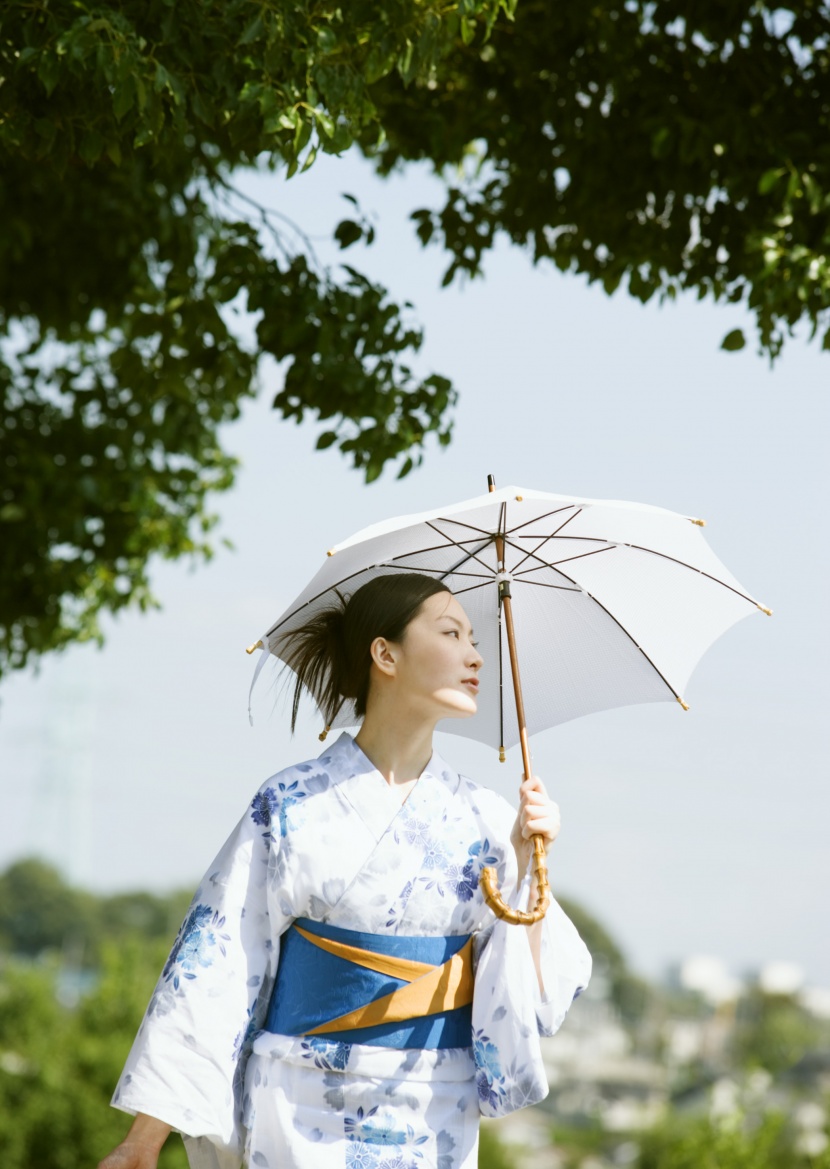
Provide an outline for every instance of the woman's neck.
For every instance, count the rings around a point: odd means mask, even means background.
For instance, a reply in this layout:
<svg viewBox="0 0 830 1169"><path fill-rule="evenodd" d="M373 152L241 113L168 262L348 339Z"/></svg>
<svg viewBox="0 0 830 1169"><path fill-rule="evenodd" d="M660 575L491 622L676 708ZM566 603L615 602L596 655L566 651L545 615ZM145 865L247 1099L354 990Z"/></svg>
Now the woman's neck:
<svg viewBox="0 0 830 1169"><path fill-rule="evenodd" d="M370 710L354 740L390 785L411 784L418 778L428 764L433 752L432 741L434 725L418 720L417 724L407 728L405 719L381 719L373 716Z"/></svg>

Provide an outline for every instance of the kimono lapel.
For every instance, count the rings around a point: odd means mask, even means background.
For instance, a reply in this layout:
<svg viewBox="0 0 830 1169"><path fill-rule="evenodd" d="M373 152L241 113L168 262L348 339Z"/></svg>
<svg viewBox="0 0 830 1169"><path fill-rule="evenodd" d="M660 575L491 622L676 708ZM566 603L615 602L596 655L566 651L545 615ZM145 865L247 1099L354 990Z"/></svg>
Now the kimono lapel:
<svg viewBox="0 0 830 1169"><path fill-rule="evenodd" d="M437 780L446 783L451 771L434 750L427 765L405 801L401 801L378 770L347 732L343 732L330 751L320 758L330 760L328 767L337 767L343 776L341 787L342 794L379 843L405 806L410 807L417 805L424 794Z"/></svg>

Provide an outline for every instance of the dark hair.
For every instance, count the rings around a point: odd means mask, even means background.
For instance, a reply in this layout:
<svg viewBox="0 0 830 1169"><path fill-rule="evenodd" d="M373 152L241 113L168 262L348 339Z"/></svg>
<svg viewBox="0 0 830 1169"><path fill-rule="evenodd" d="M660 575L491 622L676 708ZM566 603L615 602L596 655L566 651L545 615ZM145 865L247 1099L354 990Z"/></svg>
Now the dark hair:
<svg viewBox="0 0 830 1169"><path fill-rule="evenodd" d="M320 707L327 725L331 725L345 699L352 699L359 719L365 715L370 679L371 658L370 647L375 638L382 637L391 641L401 641L406 629L430 595L452 591L441 581L416 573L390 573L374 577L346 598L337 593L340 603L321 609L305 624L282 635L279 641L279 653L296 675L292 707L291 730L295 729L303 687L312 694Z"/></svg>

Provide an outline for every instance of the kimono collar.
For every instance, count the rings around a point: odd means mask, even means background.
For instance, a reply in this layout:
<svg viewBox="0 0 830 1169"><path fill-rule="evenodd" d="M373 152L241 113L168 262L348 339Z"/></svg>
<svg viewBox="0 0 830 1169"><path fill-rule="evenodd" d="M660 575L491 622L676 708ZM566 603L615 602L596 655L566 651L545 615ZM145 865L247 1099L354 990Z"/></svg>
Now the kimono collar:
<svg viewBox="0 0 830 1169"><path fill-rule="evenodd" d="M343 782L363 776L375 775L378 784L386 785L386 780L348 732L342 732L338 739L317 758L319 763ZM352 784L345 782L349 800L377 833L384 831L390 821L402 806L391 791L379 788L378 797L373 797L367 787L360 785L361 790L356 790ZM436 780L448 795L454 795L460 785L460 777L435 750L421 774L412 794L430 785L430 780Z"/></svg>

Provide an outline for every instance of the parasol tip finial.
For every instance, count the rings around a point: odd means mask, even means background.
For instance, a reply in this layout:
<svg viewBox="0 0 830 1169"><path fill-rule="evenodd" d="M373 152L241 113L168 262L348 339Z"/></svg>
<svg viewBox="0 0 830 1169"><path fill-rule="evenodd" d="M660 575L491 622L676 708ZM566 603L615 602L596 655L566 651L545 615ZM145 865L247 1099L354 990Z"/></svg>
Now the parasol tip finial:
<svg viewBox="0 0 830 1169"><path fill-rule="evenodd" d="M329 731L331 729L330 725L326 725L323 730L318 737L319 741L325 741Z"/></svg>
<svg viewBox="0 0 830 1169"><path fill-rule="evenodd" d="M705 527L706 525L706 521L702 519L698 518L690 518L690 522L696 526Z"/></svg>
<svg viewBox="0 0 830 1169"><path fill-rule="evenodd" d="M327 554L326 552L327 557L332 557L335 553L336 552L332 549L329 550L327 550Z"/></svg>
<svg viewBox="0 0 830 1169"><path fill-rule="evenodd" d="M499 749L499 762L504 763L506 759L505 749L503 745L500 745L498 751Z"/></svg>
<svg viewBox="0 0 830 1169"><path fill-rule="evenodd" d="M680 704L684 711L688 711L690 708L689 706L681 697L677 696L677 702Z"/></svg>
<svg viewBox="0 0 830 1169"><path fill-rule="evenodd" d="M490 473L487 478L488 478L488 489L490 493L494 492L496 488L495 481L495 477Z"/></svg>
<svg viewBox="0 0 830 1169"><path fill-rule="evenodd" d="M253 653L258 649L263 648L263 644L261 638L251 645L246 648L245 652L249 655Z"/></svg>
<svg viewBox="0 0 830 1169"><path fill-rule="evenodd" d="M769 616L772 616L773 611L767 607L762 604L758 603L757 608L765 614Z"/></svg>

